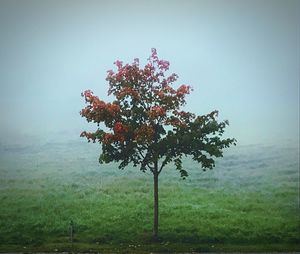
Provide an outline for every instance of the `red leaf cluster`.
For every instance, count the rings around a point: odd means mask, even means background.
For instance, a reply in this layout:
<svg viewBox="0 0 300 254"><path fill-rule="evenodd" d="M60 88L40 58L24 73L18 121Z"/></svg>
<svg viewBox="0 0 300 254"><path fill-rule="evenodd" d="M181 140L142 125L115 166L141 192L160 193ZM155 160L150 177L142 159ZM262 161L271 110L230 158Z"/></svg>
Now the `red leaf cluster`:
<svg viewBox="0 0 300 254"><path fill-rule="evenodd" d="M80 111L81 116L86 118L88 122L102 123L112 131L112 133L103 132L103 135L95 135L85 132L81 135L94 142L97 139L105 144L119 143L134 141L138 143L152 143L156 130L152 127L158 123L175 127L183 127L187 126L190 115L188 117L178 111L180 107L185 104L185 96L190 93L191 89L190 85L181 85L177 89L173 87L173 83L178 79L178 75L174 73L168 75L165 73L169 70L170 62L158 58L156 49L152 49L148 61L142 69L140 66L139 59L135 58L132 64L124 64L119 59L113 63L117 66L117 71L108 70L106 79L109 84L108 94L116 96L116 101L109 103L102 101L89 90L84 91L82 95L85 99L87 106Z"/></svg>
<svg viewBox="0 0 300 254"><path fill-rule="evenodd" d="M144 125L141 126L134 131L134 140L138 142L136 143L150 143L153 139L155 132L152 126L144 124Z"/></svg>

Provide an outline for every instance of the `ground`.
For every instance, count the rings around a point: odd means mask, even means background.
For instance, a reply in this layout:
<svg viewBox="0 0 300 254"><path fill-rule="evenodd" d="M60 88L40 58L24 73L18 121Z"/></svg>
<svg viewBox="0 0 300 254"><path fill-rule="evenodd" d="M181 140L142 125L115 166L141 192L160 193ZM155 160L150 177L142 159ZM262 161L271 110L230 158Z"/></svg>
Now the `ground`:
<svg viewBox="0 0 300 254"><path fill-rule="evenodd" d="M99 145L73 141L69 142L39 144L33 146L1 145L0 168L0 252L61 251L89 251L133 253L165 252L264 251L299 251L299 175L298 146L294 144L238 146L227 151L222 159L217 161L217 166L214 170L203 172L199 166L186 157L184 164L190 175L186 180L182 180L172 164L160 174L159 187L160 221L159 229L160 243L156 244L151 243L153 208L153 186L151 174L139 172L137 168L130 167L124 170L118 170L116 164L98 165L97 158L100 152ZM74 243L70 244L70 221L74 223Z"/></svg>

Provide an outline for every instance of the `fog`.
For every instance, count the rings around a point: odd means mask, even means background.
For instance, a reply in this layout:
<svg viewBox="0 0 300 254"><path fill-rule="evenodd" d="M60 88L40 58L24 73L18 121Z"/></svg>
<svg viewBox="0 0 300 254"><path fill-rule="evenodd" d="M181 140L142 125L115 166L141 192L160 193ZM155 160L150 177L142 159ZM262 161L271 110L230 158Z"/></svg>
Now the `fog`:
<svg viewBox="0 0 300 254"><path fill-rule="evenodd" d="M97 128L88 124L80 117L79 112L85 105L80 93L86 89L92 89L102 100L113 100L107 94L106 70L114 68L113 63L117 58L129 63L136 57L140 58L142 65L150 54L152 46L156 48L160 58L170 61L170 71L179 74L177 85L188 84L194 88L193 93L188 96L186 109L202 115L218 108L220 120L228 119L230 124L225 135L236 138L240 144L279 142L283 140L299 140L299 1L162 1L25 1L3 0L0 3L0 83L1 87L0 102L1 117L0 136L0 143L26 143L43 142L51 140L78 140L81 130Z"/></svg>

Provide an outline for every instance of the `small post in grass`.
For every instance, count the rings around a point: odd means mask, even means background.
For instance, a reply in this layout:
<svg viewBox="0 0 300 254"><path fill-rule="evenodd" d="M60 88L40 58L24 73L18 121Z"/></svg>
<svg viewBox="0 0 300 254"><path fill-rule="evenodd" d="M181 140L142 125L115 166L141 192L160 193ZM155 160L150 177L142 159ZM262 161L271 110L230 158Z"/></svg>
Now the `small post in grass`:
<svg viewBox="0 0 300 254"><path fill-rule="evenodd" d="M69 226L70 238L70 242L73 243L74 228L74 225L73 220L71 220Z"/></svg>

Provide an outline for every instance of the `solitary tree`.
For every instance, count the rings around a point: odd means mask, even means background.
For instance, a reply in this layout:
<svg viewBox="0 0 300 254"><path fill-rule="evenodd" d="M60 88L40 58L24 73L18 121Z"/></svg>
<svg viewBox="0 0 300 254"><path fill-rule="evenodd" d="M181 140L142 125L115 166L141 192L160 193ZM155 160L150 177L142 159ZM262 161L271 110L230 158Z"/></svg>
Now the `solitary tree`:
<svg viewBox="0 0 300 254"><path fill-rule="evenodd" d="M169 62L158 58L156 50L152 48L152 53L144 67L140 68L138 59L134 59L134 63L125 65L120 61L116 61L117 71L109 70L106 79L109 84L108 95L113 95L117 99L110 103L103 102L89 90L81 93L88 105L79 112L87 121L96 123L98 127L95 132L82 131L81 136L86 138L90 141L102 143L102 153L99 159L99 163L109 163L113 161L119 162L119 168L123 169L131 162L135 167L139 166L141 171L149 170L153 174L154 182L154 217L153 238L157 241L158 233L158 178L164 167L169 163L173 162L183 178L189 175L182 165L182 155L189 156L194 160L201 164L203 169L212 169L215 165L215 157L222 157L223 149L235 143L235 138L221 139L228 121L217 122L218 111L214 111L206 115L197 116L180 108L186 104L185 97L193 89L188 85L182 85L175 89L172 84L178 79L178 74L165 75L169 68ZM100 126L100 122L106 126L105 130Z"/></svg>

